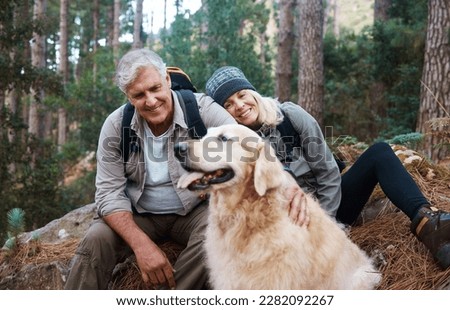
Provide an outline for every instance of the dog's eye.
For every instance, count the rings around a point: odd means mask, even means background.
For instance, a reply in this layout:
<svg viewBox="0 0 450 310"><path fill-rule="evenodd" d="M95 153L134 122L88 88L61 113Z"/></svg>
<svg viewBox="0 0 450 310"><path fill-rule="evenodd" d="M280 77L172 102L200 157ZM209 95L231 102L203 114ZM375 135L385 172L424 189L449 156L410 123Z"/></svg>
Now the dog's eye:
<svg viewBox="0 0 450 310"><path fill-rule="evenodd" d="M228 137L224 136L226 135L222 135L218 137L220 140L225 142L228 141Z"/></svg>
<svg viewBox="0 0 450 310"><path fill-rule="evenodd" d="M234 136L219 135L221 136L217 136L217 139L223 142L234 142L239 141L239 138Z"/></svg>

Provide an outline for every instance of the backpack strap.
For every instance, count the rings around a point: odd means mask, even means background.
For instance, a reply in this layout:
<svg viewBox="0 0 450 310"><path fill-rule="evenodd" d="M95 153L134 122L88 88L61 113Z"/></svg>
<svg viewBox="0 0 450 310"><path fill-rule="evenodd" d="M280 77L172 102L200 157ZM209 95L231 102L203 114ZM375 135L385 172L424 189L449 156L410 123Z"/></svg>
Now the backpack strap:
<svg viewBox="0 0 450 310"><path fill-rule="evenodd" d="M189 137L192 138L198 139L206 135L207 130L200 116L199 110L194 93L191 90L183 89L175 91L184 114L185 120L187 124ZM123 155L124 173L126 170L126 165L129 159L130 153L139 152L140 148L138 137L135 131L130 127L133 116L135 112L135 109L128 100L123 112L121 131L121 140L120 147Z"/></svg>
<svg viewBox="0 0 450 310"><path fill-rule="evenodd" d="M186 123L188 127L188 133L190 138L198 139L206 135L207 130L200 115L198 105L194 94L191 90L185 89L181 89L175 91L179 101L184 113Z"/></svg>
<svg viewBox="0 0 450 310"><path fill-rule="evenodd" d="M285 146L286 156L284 161L292 161L292 154L294 147L301 147L300 137L293 127L292 123L289 118L283 110L281 110L284 116L283 121L277 125L277 129L280 133L281 138ZM333 152L333 156L341 173L345 169L346 163L341 160ZM287 165L283 162L284 166Z"/></svg>
<svg viewBox="0 0 450 310"><path fill-rule="evenodd" d="M283 110L281 110L284 117L282 122L275 127L279 131L281 139L285 147L285 161L289 163L292 159L292 154L295 147L300 147L300 136L295 130L289 118Z"/></svg>
<svg viewBox="0 0 450 310"><path fill-rule="evenodd" d="M121 141L120 146L123 157L124 173L126 170L126 165L129 159L129 155L134 152L138 152L140 147L139 145L138 138L135 131L130 127L131 123L135 110L134 105L133 107L129 101L127 101L123 112L121 136Z"/></svg>

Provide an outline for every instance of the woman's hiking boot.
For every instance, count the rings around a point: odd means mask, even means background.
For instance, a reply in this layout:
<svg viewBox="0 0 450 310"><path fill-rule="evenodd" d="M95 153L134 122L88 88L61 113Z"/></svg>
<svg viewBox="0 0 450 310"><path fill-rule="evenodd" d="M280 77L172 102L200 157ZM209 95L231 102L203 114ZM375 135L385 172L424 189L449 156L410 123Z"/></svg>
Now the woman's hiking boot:
<svg viewBox="0 0 450 310"><path fill-rule="evenodd" d="M422 206L414 218L411 223L411 231L430 251L437 262L438 262L439 266L445 269L450 266L450 213L438 210L436 211Z"/></svg>

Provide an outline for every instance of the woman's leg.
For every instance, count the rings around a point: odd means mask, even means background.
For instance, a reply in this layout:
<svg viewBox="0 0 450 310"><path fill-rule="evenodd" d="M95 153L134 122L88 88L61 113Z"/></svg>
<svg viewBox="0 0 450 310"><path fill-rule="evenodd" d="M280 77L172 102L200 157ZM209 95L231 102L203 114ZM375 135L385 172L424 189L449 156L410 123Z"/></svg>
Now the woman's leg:
<svg viewBox="0 0 450 310"><path fill-rule="evenodd" d="M341 222L352 225L358 217L373 191L376 185L379 183L383 191L392 203L402 211L412 220L417 213L421 206L429 205L429 203L422 193L409 173L404 167L389 145L382 142L373 145L366 150L342 177L342 198L340 207L337 213L337 217Z"/></svg>
<svg viewBox="0 0 450 310"><path fill-rule="evenodd" d="M411 221L411 231L430 251L442 269L450 267L450 213L431 210L429 202L425 198L407 170L403 166L389 145L385 143L376 143L363 153L351 168L342 177L342 199L337 214L337 219L347 224L353 224L373 191L374 187L379 183L383 191L392 203L409 217Z"/></svg>

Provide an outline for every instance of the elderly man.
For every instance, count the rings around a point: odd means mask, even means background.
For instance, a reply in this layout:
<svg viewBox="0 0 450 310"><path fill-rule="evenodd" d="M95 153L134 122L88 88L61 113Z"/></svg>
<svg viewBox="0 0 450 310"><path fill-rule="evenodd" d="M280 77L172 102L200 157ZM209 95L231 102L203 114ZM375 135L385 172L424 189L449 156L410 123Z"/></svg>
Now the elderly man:
<svg viewBox="0 0 450 310"><path fill-rule="evenodd" d="M141 151L132 153L125 167L120 147L122 117L124 112L124 105L109 115L103 125L100 136L97 154L96 201L98 216L77 249L65 289L106 289L111 278L113 269L118 262L134 252L143 280L150 285L181 289L203 289L207 281L207 273L204 266L202 245L206 219L207 202L191 191L177 189L176 184L183 171L180 164L174 157L173 146L177 141L188 136L184 114L177 97L171 89L171 79L161 58L152 51L145 49L131 50L124 55L117 67L116 80L118 87L125 93L135 110L130 126L136 133L141 142ZM209 97L203 94L195 94L202 120L207 128L235 122L228 114ZM164 253L155 242L164 238L169 238L185 246L173 267Z"/></svg>

